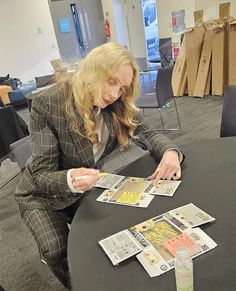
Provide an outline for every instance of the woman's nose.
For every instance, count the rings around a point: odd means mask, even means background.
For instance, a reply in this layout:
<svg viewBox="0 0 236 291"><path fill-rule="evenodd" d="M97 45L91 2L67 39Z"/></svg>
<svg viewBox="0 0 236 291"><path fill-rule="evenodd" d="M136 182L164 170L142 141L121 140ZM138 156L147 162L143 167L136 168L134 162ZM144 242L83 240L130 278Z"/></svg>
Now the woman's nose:
<svg viewBox="0 0 236 291"><path fill-rule="evenodd" d="M111 96L114 100L115 99L119 98L121 94L120 93L120 87L118 86L111 88L111 92L110 90Z"/></svg>

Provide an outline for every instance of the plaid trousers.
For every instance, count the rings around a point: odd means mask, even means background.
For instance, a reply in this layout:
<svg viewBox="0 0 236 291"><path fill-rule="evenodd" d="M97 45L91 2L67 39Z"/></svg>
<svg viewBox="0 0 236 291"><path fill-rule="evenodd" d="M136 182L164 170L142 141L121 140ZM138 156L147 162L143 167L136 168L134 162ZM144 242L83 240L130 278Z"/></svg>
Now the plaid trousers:
<svg viewBox="0 0 236 291"><path fill-rule="evenodd" d="M75 212L76 208L68 207L64 209L59 211L54 211L39 209L31 209L24 211L23 216L24 221L36 241L39 251L41 258L46 262L48 266L61 283L67 288L70 289L71 288L70 283L69 271L67 259L67 245L68 235L69 231L67 223L71 221Z"/></svg>

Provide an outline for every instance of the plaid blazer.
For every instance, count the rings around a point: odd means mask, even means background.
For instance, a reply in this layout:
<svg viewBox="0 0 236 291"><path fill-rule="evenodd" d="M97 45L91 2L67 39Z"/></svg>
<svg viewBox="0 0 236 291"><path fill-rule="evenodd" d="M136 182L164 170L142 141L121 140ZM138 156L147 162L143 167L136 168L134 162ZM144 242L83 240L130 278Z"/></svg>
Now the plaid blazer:
<svg viewBox="0 0 236 291"><path fill-rule="evenodd" d="M46 209L57 210L65 208L78 200L82 194L72 193L67 184L67 173L68 169L80 167L95 167L92 143L88 139L76 133L70 128L65 115L65 109L66 91L64 87L60 85L55 85L45 91L38 97L34 100L31 111L29 128L32 144L32 154L28 162L21 181L16 189L16 199L19 205L21 212L27 209ZM178 148L172 142L161 134L157 133L151 126L144 122L142 117L139 113L136 118L139 123L135 133L157 159L160 160L164 152L169 148ZM109 132L109 139L104 152L100 159L112 152L118 146L117 134L110 114L106 108L101 111ZM83 126L83 119L78 115L78 120Z"/></svg>

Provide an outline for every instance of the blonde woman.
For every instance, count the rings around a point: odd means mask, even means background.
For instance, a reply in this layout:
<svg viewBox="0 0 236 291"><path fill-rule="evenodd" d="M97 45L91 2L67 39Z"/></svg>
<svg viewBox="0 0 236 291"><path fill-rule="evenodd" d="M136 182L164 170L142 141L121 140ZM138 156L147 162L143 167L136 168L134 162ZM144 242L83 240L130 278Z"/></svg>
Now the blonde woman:
<svg viewBox="0 0 236 291"><path fill-rule="evenodd" d="M77 71L62 82L57 83L51 88L41 94L33 103L30 118L30 131L33 151L16 192L16 197L23 219L36 240L42 260L46 262L50 268L65 287L70 288L67 260L68 217L73 218L74 212L83 192L88 191L93 188L99 176L97 165L119 145L126 145L131 138L138 138L148 146L152 155L156 157L160 170L150 174L149 179L156 181L160 179L179 179L181 175L180 161L182 157L181 151L169 140L157 132L144 121L134 103L139 94L139 73L135 60L126 48L118 44L108 43L92 50L81 63Z"/></svg>

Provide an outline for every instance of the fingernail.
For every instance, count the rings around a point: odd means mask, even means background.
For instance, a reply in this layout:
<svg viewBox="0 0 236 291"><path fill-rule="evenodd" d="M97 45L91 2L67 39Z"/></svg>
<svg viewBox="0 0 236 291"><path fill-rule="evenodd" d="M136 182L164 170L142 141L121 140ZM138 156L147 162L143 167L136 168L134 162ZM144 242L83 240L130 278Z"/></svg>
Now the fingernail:
<svg viewBox="0 0 236 291"><path fill-rule="evenodd" d="M162 168L158 167L155 172L158 174L160 171L161 169Z"/></svg>
<svg viewBox="0 0 236 291"><path fill-rule="evenodd" d="M108 173L104 172L100 172L99 175L101 177L108 175Z"/></svg>

